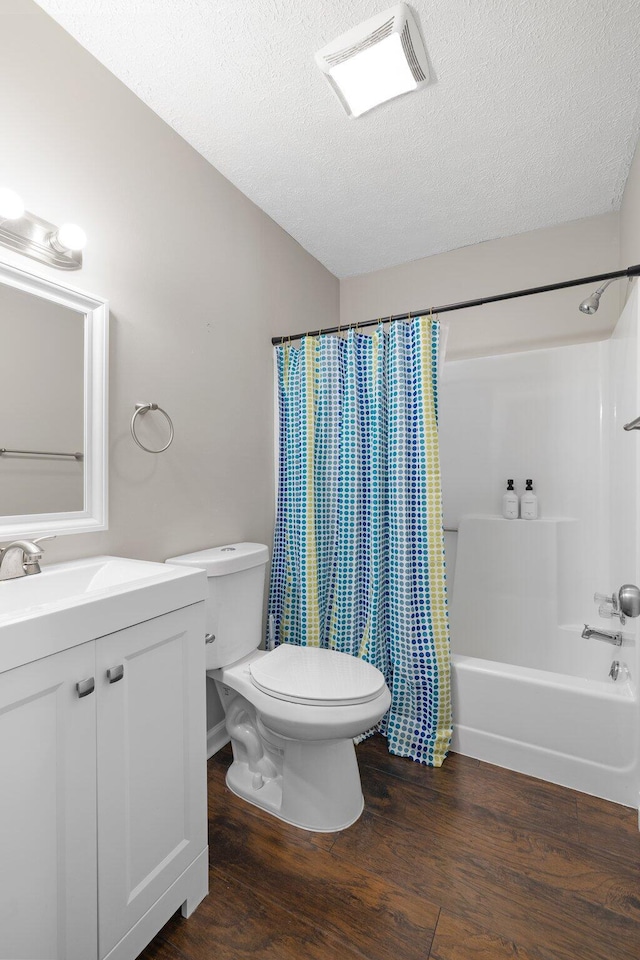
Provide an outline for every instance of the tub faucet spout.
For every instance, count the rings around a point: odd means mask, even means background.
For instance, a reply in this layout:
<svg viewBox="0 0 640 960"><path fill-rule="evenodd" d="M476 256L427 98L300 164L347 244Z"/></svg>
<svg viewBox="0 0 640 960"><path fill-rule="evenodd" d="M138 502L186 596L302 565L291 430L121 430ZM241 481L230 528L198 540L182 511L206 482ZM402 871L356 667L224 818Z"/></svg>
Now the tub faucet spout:
<svg viewBox="0 0 640 960"><path fill-rule="evenodd" d="M598 629L589 626L585 623L581 636L586 639L592 638L618 646L622 646L623 637L621 632L616 632Z"/></svg>

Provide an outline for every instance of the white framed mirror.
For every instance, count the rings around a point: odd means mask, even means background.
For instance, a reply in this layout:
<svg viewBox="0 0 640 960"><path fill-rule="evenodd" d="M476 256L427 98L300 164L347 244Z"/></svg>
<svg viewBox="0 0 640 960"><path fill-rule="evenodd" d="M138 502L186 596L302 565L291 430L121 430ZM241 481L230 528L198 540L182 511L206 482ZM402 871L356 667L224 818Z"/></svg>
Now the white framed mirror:
<svg viewBox="0 0 640 960"><path fill-rule="evenodd" d="M107 421L108 305L107 301L0 263L0 539L100 531L107 528Z"/></svg>

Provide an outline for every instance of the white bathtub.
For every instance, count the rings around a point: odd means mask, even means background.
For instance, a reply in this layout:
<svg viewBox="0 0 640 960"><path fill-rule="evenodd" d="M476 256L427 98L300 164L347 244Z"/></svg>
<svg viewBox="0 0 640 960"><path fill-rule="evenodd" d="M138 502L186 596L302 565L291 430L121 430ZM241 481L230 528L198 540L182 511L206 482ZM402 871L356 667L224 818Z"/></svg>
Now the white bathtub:
<svg viewBox="0 0 640 960"><path fill-rule="evenodd" d="M575 554L576 523L570 520L510 521L488 516L469 516L461 518L451 614L452 678L454 733L452 747L454 751L620 803L638 807L638 705L635 678L635 622L600 621L592 596L577 596L569 579L575 566L564 559ZM565 622L578 605L595 627L621 630L624 642L620 647L581 636L583 622ZM631 680L623 669L616 683L608 675L613 659L629 666Z"/></svg>
<svg viewBox="0 0 640 960"><path fill-rule="evenodd" d="M629 681L594 680L467 656L452 654L452 685L454 728L452 748L456 752L629 806L638 807L636 760L638 749L636 687Z"/></svg>

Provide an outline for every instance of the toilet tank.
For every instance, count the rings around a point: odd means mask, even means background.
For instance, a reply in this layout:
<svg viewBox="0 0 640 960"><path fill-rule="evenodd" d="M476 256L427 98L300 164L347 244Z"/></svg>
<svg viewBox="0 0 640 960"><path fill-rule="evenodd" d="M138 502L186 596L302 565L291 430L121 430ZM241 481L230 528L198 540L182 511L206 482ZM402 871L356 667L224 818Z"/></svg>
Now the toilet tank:
<svg viewBox="0 0 640 960"><path fill-rule="evenodd" d="M255 543L243 542L216 547L168 559L167 563L201 568L207 571L209 594L206 604L206 633L216 638L206 646L206 666L207 670L229 665L245 657L259 646L262 636L262 615L266 564L269 558L267 546Z"/></svg>

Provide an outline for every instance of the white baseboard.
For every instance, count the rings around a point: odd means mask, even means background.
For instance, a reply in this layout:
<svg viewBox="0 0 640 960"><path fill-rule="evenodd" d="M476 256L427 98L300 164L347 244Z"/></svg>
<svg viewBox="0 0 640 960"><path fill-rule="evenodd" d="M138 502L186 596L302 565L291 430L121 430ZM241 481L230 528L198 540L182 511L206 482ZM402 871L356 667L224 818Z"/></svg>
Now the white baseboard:
<svg viewBox="0 0 640 960"><path fill-rule="evenodd" d="M231 740L227 732L225 719L223 719L207 732L207 758L209 759Z"/></svg>

